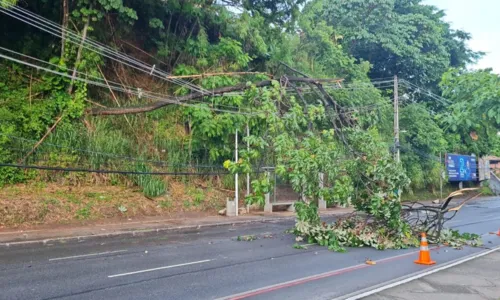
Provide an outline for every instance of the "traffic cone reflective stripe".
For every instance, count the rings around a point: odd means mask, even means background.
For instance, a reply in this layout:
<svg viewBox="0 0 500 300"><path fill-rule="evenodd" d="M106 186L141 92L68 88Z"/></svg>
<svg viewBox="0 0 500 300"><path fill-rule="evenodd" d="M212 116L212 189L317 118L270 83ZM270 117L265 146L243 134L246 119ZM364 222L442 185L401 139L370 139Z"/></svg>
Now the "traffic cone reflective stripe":
<svg viewBox="0 0 500 300"><path fill-rule="evenodd" d="M416 264L431 265L435 264L436 262L431 260L430 255L428 244L425 233L422 233L421 241L420 246L419 259L415 261Z"/></svg>

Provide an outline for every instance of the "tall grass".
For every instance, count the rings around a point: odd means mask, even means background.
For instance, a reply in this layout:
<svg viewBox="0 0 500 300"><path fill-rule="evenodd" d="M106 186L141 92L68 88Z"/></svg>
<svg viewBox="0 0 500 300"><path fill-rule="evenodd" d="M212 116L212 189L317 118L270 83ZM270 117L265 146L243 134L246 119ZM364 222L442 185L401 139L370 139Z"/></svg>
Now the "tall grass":
<svg viewBox="0 0 500 300"><path fill-rule="evenodd" d="M124 160L113 156L113 155L120 156L134 156L133 146L133 141L128 137L124 135L122 131L118 129L114 129L106 119L96 119L94 123L95 129L88 136L88 150L95 153L89 153L89 161L92 168L101 168L101 166L108 165L119 168L124 166ZM107 156L99 153L109 153L114 154Z"/></svg>
<svg viewBox="0 0 500 300"><path fill-rule="evenodd" d="M157 197L162 195L166 193L167 189L164 181L160 177L151 175L143 174L145 175L133 175L132 178L135 184L141 187L144 195L148 197ZM137 163L135 166L135 172L150 172L151 170L145 164L141 163Z"/></svg>

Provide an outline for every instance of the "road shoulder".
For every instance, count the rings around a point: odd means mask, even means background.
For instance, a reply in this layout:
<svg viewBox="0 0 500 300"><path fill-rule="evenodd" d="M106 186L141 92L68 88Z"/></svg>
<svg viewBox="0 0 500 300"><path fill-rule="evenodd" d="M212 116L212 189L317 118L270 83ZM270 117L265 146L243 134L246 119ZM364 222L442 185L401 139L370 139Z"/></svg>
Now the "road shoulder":
<svg viewBox="0 0 500 300"><path fill-rule="evenodd" d="M0 246L10 246L24 244L28 244L45 243L53 241L62 241L112 237L123 236L135 236L151 234L162 232L205 228L210 227L228 226L257 223L276 222L291 220L295 220L295 213L285 212L283 213L263 214L250 214L237 217L232 217L214 216L199 218L175 218L171 219L161 218L149 220L133 220L116 223L96 224L80 226L71 225L63 226L58 226L54 228L34 228L26 230L0 230ZM333 218L351 213L354 210L347 208L334 208L320 213L322 218Z"/></svg>

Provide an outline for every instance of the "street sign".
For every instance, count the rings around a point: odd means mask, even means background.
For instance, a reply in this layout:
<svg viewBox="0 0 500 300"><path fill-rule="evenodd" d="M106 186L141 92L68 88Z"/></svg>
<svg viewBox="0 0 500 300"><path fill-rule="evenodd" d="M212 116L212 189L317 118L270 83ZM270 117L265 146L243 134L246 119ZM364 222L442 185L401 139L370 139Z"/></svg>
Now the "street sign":
<svg viewBox="0 0 500 300"><path fill-rule="evenodd" d="M477 181L477 164L476 157L472 156L461 155L453 154L446 154L446 165L448 176L449 182L473 181Z"/></svg>

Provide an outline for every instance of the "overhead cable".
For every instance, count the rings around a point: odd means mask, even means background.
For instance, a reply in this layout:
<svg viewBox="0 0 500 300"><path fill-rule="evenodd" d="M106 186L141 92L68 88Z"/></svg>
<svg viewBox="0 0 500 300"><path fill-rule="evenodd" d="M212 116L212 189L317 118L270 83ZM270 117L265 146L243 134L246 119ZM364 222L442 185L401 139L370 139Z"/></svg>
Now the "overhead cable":
<svg viewBox="0 0 500 300"><path fill-rule="evenodd" d="M244 115L254 115L259 112L251 113L244 112L238 111L234 111L193 104L182 102L175 100L170 99L160 96L156 96L151 94L136 90L131 90L125 89L121 87L117 87L109 86L101 82L80 77L76 77L75 80L81 81L92 85L99 86L105 88L110 88L116 91L132 94L141 97L147 98L153 100L164 102L175 105L190 107L228 113ZM0 54L0 58L2 58L37 69L45 71L53 74L62 76L68 78L73 79L72 75L43 67L27 62L2 54ZM207 102L202 104L208 104Z"/></svg>
<svg viewBox="0 0 500 300"><path fill-rule="evenodd" d="M121 91L125 90L127 93L131 93L136 90L139 95L145 95L145 94L158 96L159 97L163 97L163 94L140 89L136 87L127 86L110 80L104 80L103 78L86 73L78 71L74 74L81 76L79 77L92 78L94 81L99 82L101 87L105 87L106 86L113 90L117 91ZM55 68L56 69L61 69L63 66L52 63L30 56L24 54L13 50L2 47L0 47L0 50L14 54L23 58L33 60L37 62L42 63ZM232 106L218 103L217 106L226 107L228 108L250 110L246 108L241 108L236 106ZM196 102L200 104L212 104L207 102L202 101L190 100L190 103ZM77 76L75 79L79 79Z"/></svg>
<svg viewBox="0 0 500 300"><path fill-rule="evenodd" d="M70 168L58 167L46 166L30 165L20 164L0 163L0 167L6 167L26 169L48 170L53 171L78 172L90 173L109 174L134 175L152 175L175 176L206 176L211 175L215 176L232 174L229 172L210 172L206 173L200 172L153 172L155 171L147 172L136 171L114 170L100 170L96 169L76 168ZM249 172L252 173L260 173L258 172Z"/></svg>
<svg viewBox="0 0 500 300"><path fill-rule="evenodd" d="M184 80L169 77L172 75L144 62L138 60L128 55L117 51L103 44L87 38L82 42L82 37L71 30L63 28L61 25L35 14L18 6L12 6L9 10L0 6L0 11L18 20L44 31L57 37L61 37L63 32L65 32L67 40L72 43L77 45L81 45L88 50L95 52L103 56L160 79L165 80L190 89L205 94L211 94L209 91ZM0 0L1 3L5 4L5 0Z"/></svg>

